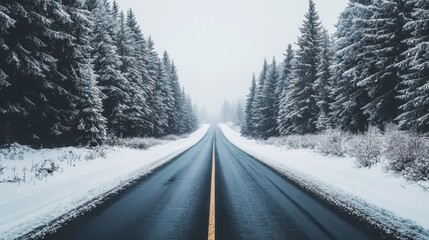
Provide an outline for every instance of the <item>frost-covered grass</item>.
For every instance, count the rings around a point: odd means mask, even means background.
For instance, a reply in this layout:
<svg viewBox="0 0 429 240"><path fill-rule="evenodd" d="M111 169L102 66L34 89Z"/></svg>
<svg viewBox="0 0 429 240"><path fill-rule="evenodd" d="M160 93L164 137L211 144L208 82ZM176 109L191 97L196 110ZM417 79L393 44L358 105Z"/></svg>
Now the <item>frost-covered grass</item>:
<svg viewBox="0 0 429 240"><path fill-rule="evenodd" d="M71 147L52 149L33 149L18 145L13 145L6 149L0 149L0 239L14 239L39 227L49 225L55 220L66 215L79 215L79 209L83 206L92 206L107 193L112 193L167 162L191 147L204 137L208 129L208 125L204 125L198 130L188 136L170 136L159 139L138 139L124 140L129 146L106 146L92 149ZM143 150L138 147L134 147L135 142L139 146L145 145Z"/></svg>
<svg viewBox="0 0 429 240"><path fill-rule="evenodd" d="M106 158L109 153L122 151L125 148L145 150L158 145L164 144L184 138L188 137L188 135L179 136L173 135L170 135L159 138L150 137L146 138L119 138L109 140L107 144L103 146L92 148L87 148L69 147L49 149L35 149L25 146L17 144L12 144L5 148L0 148L0 183L35 183L38 181L47 181L49 177L59 174L69 167L77 167L85 161L90 161L96 159Z"/></svg>
<svg viewBox="0 0 429 240"><path fill-rule="evenodd" d="M98 147L93 149L87 148L82 148L70 147L50 149L35 149L17 144L13 144L8 147L0 149L0 183L31 183L35 184L39 181L48 181L49 177L62 173L66 169L72 167L77 167L85 161L90 161L96 159L101 159L106 157L109 152L115 150L104 147Z"/></svg>
<svg viewBox="0 0 429 240"><path fill-rule="evenodd" d="M388 129L385 135L377 131L365 135L355 136L339 132L316 135L298 136L292 136L285 138L273 138L265 141L250 139L241 136L239 132L225 125L220 126L226 138L237 147L296 182L302 187L350 213L357 216L362 217L382 228L393 229L404 235L414 239L429 239L429 181L411 181L409 177L387 168L391 165L392 157L388 158L388 151L399 159L412 159L410 164L416 164L421 162L424 157L419 154L413 153L405 154L410 150L424 153L424 148L421 141L427 141L423 138L405 134L395 129ZM374 155L381 154L378 162L374 163L369 167L360 167L357 162L356 157L351 156L353 151L363 155L367 154ZM358 145L362 145L360 150L354 149ZM331 153L331 147L336 149ZM381 146L376 144L381 142ZM400 160L402 166L403 160Z"/></svg>
<svg viewBox="0 0 429 240"><path fill-rule="evenodd" d="M180 136L174 135L169 135L159 138L148 137L146 138L113 138L109 140L107 144L111 146L124 147L132 148L137 149L147 149L149 148L157 145L166 143L170 141L176 140L187 137L187 135Z"/></svg>

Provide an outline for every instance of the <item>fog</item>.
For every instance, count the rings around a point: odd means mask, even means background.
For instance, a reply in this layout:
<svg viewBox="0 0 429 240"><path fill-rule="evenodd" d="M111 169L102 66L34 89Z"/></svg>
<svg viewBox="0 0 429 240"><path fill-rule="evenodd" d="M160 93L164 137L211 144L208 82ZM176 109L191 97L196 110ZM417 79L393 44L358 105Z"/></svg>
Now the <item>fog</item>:
<svg viewBox="0 0 429 240"><path fill-rule="evenodd" d="M186 91L200 108L205 108L210 115L217 114L224 100L233 102L246 96L253 73L259 74L264 58L271 59L274 55L278 61L282 61L285 50L289 43L295 44L305 15L308 9L308 1L302 0L182 0L117 0L121 8L125 11L132 8L146 37L150 35L155 42L155 47L160 54L166 50L174 60L179 72L180 80ZM334 33L338 16L346 6L348 1L344 0L314 0L324 26L329 32Z"/></svg>

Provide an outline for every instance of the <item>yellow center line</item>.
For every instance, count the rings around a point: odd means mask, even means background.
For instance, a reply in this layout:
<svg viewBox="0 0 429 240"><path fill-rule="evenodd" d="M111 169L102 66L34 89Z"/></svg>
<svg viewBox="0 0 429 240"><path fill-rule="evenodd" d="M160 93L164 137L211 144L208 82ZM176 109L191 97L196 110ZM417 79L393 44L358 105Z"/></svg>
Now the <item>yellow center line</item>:
<svg viewBox="0 0 429 240"><path fill-rule="evenodd" d="M213 143L212 160L212 164L211 183L210 202L209 222L208 235L208 240L215 240L215 143Z"/></svg>

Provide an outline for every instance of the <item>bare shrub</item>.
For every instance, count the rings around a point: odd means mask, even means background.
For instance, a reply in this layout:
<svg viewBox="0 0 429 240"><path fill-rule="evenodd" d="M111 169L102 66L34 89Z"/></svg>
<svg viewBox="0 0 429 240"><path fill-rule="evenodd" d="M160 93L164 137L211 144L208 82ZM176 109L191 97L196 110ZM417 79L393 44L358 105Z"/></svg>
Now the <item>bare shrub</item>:
<svg viewBox="0 0 429 240"><path fill-rule="evenodd" d="M303 135L298 139L300 140L299 143L301 147L301 148L310 149L315 149L318 144L318 136L316 135Z"/></svg>
<svg viewBox="0 0 429 240"><path fill-rule="evenodd" d="M265 144L277 146L283 146L285 141L283 137L271 137L266 140L262 142L266 143Z"/></svg>
<svg viewBox="0 0 429 240"><path fill-rule="evenodd" d="M1 163L0 164L0 174L3 174L5 169L6 169L6 166Z"/></svg>
<svg viewBox="0 0 429 240"><path fill-rule="evenodd" d="M161 139L169 141L173 141L181 139L189 136L189 134L187 134L182 136L172 135L168 135L161 137Z"/></svg>
<svg viewBox="0 0 429 240"><path fill-rule="evenodd" d="M141 150L147 149L153 146L160 144L161 140L154 138L117 138L110 141L109 140L109 145L113 146L126 147L136 149L143 149Z"/></svg>
<svg viewBox="0 0 429 240"><path fill-rule="evenodd" d="M22 174L23 177L22 178L25 183L26 181L26 176L27 170L28 170L26 166L25 166L21 169L22 171L23 176Z"/></svg>
<svg viewBox="0 0 429 240"><path fill-rule="evenodd" d="M107 156L107 152L105 147L98 147L94 150L97 152L98 156L102 158L106 158Z"/></svg>
<svg viewBox="0 0 429 240"><path fill-rule="evenodd" d="M371 126L366 134L356 136L353 140L350 141L350 145L348 151L351 156L356 158L355 163L356 167L367 167L369 168L380 161L383 147L382 146L383 140L382 142L382 137L381 133L379 129Z"/></svg>
<svg viewBox="0 0 429 240"><path fill-rule="evenodd" d="M12 168L13 173L12 177L11 182L19 182L21 181L21 177L20 179L18 175L17 168L15 167Z"/></svg>
<svg viewBox="0 0 429 240"><path fill-rule="evenodd" d="M39 163L33 166L34 167L35 177L39 179L40 180L47 177L47 176L55 174L53 173L60 170L60 169L59 165L54 162L55 161L49 159L45 159L42 163Z"/></svg>
<svg viewBox="0 0 429 240"><path fill-rule="evenodd" d="M3 155L4 159L9 160L23 160L25 152L29 152L33 150L33 149L26 146L21 145L16 143L14 143L5 148L0 149L0 154Z"/></svg>
<svg viewBox="0 0 429 240"><path fill-rule="evenodd" d="M332 155L341 157L344 156L347 151L346 143L350 138L350 134L340 130L334 129L328 129L322 133L320 139L319 143L317 147L318 151L325 155Z"/></svg>
<svg viewBox="0 0 429 240"><path fill-rule="evenodd" d="M315 149L317 145L317 135L291 135L286 137L286 145L293 149L301 149L299 148L308 149Z"/></svg>
<svg viewBox="0 0 429 240"><path fill-rule="evenodd" d="M387 169L400 174L409 180L429 180L429 144L428 140L414 133L402 131L398 130L396 126L391 125L387 127L386 134L387 147L385 151L385 155L387 160Z"/></svg>
<svg viewBox="0 0 429 240"><path fill-rule="evenodd" d="M285 138L285 145L289 148L293 149L297 149L301 148L301 139L300 141L301 136L297 135L291 135L286 137Z"/></svg>
<svg viewBox="0 0 429 240"><path fill-rule="evenodd" d="M96 151L91 151L85 155L85 160L87 161L96 159L99 155L98 154Z"/></svg>

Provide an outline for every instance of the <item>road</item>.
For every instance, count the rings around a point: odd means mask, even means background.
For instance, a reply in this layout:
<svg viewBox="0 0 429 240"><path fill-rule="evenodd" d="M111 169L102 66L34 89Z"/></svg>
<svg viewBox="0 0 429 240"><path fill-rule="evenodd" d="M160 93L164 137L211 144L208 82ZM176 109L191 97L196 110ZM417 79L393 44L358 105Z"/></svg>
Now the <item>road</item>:
<svg viewBox="0 0 429 240"><path fill-rule="evenodd" d="M45 236L46 239L207 239L209 230L209 218L213 217L214 223L210 227L216 239L346 239L369 239L379 237L379 233L363 228L352 220L340 214L305 192L270 168L238 149L226 140L218 127L212 127L204 138L195 146L119 194L112 197L93 210L71 221L55 233ZM215 156L213 156L213 146L215 146ZM210 215L210 207L214 211ZM212 203L209 196L213 196Z"/></svg>

